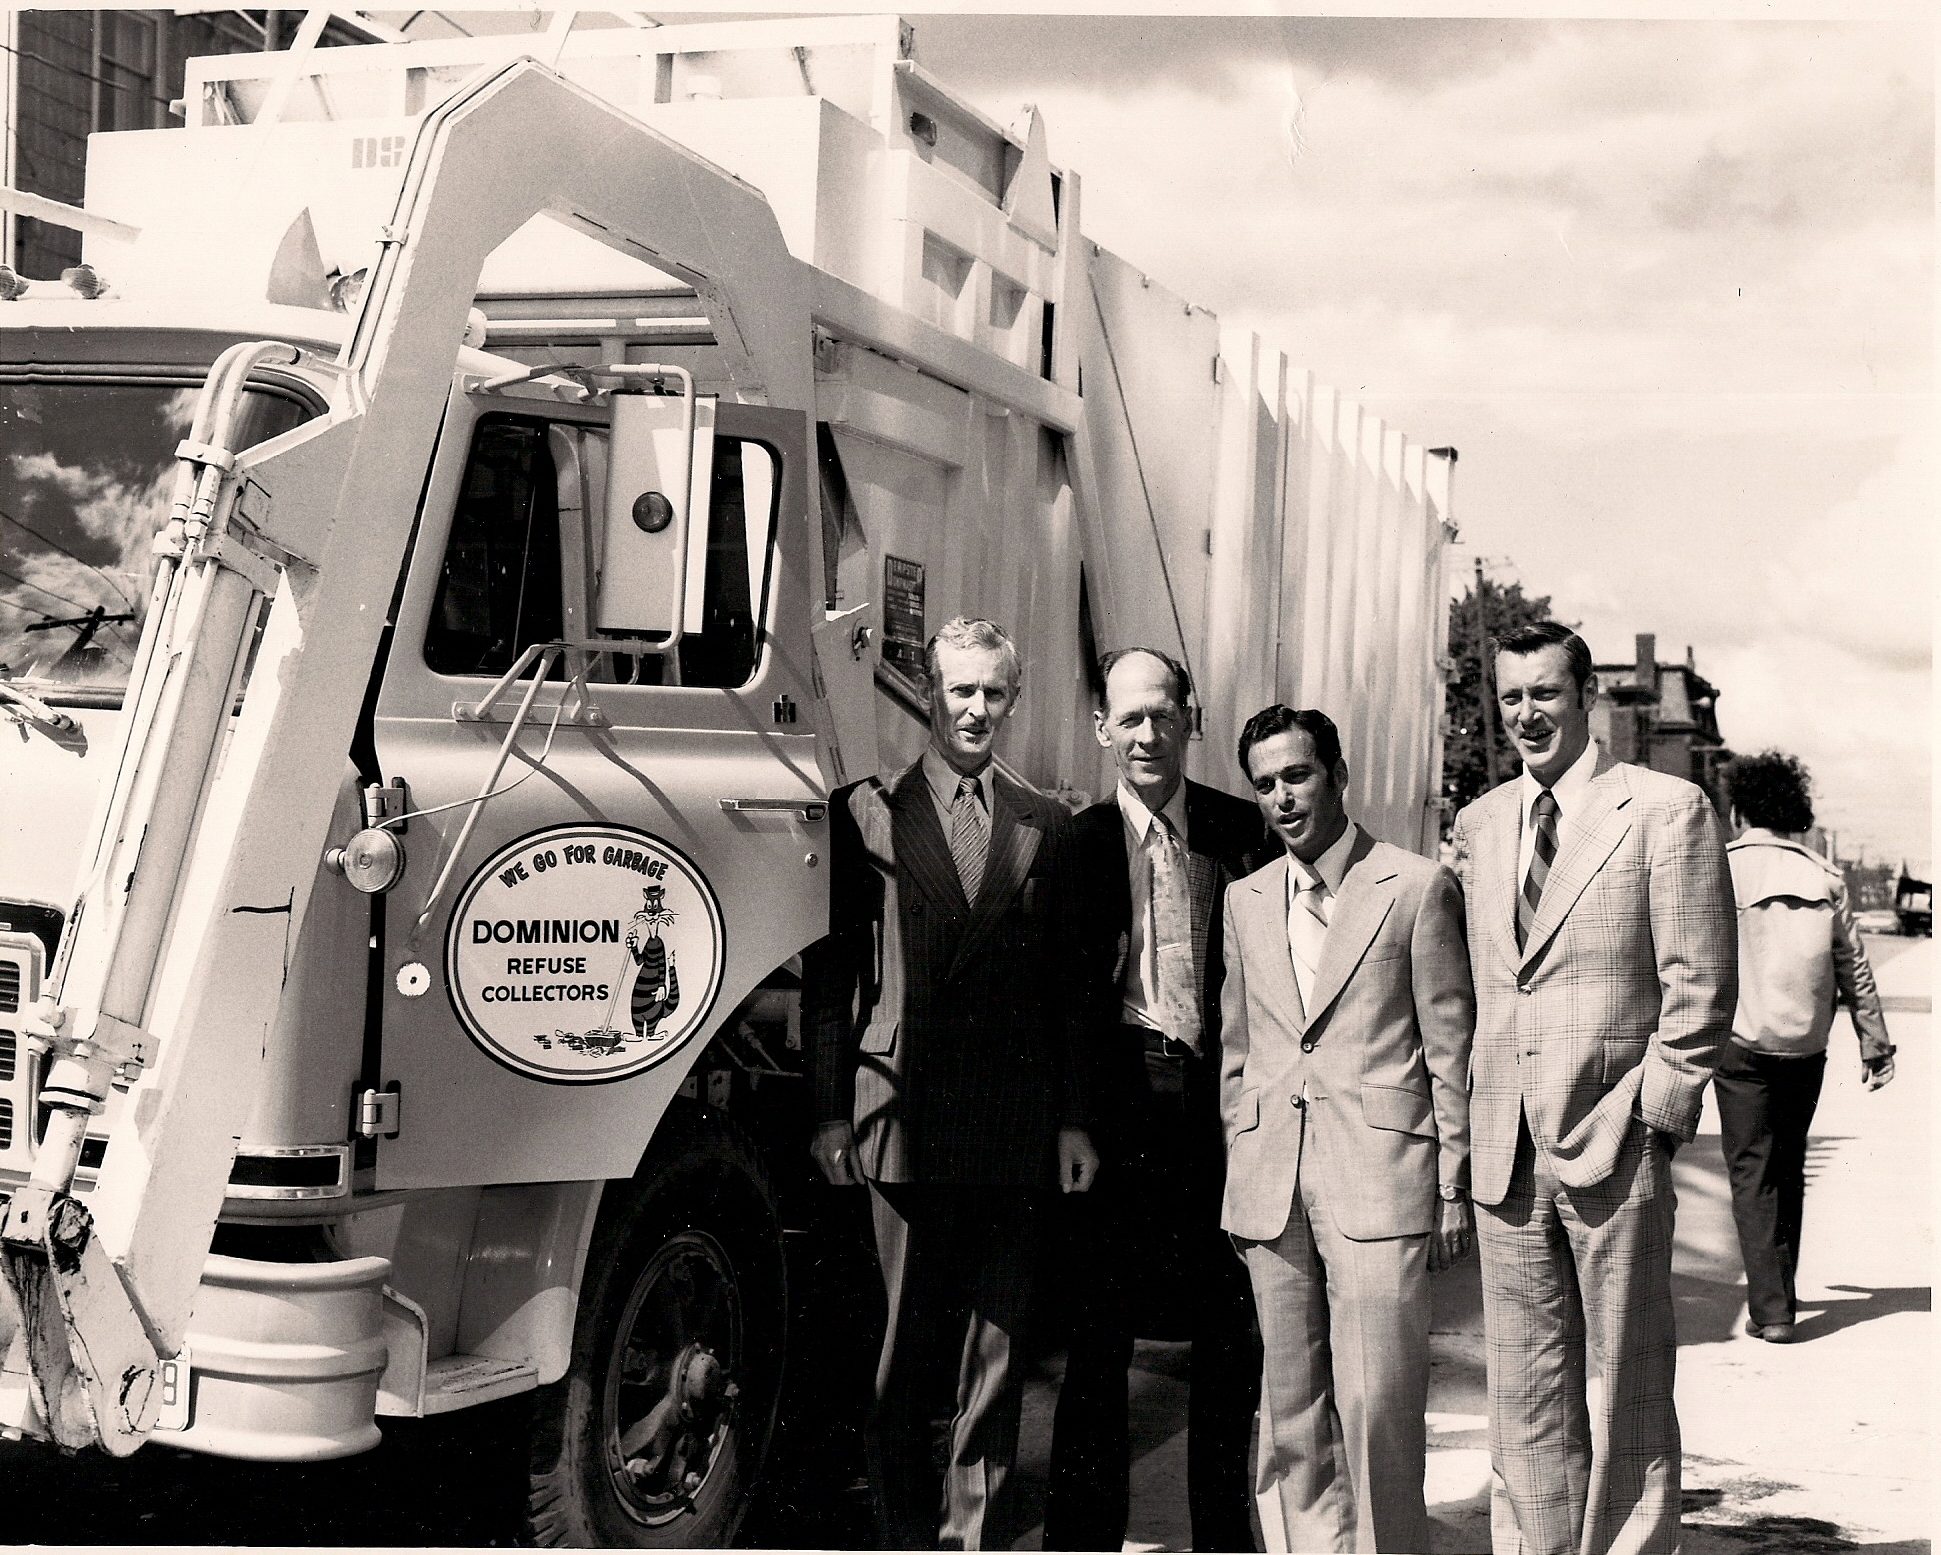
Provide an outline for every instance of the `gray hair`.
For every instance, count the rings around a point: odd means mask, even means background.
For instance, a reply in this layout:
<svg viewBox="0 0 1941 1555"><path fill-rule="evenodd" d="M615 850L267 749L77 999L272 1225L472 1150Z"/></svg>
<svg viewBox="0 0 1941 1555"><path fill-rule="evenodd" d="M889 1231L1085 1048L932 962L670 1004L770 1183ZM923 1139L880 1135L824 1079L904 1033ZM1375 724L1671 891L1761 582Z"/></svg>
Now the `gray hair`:
<svg viewBox="0 0 1941 1555"><path fill-rule="evenodd" d="M1021 658L1013 641L1003 629L988 619L959 616L946 622L926 643L924 657L926 674L934 687L939 677L938 649L941 644L960 649L978 648L998 651L1002 657L1009 683L1014 693L1021 684L1022 674Z"/></svg>

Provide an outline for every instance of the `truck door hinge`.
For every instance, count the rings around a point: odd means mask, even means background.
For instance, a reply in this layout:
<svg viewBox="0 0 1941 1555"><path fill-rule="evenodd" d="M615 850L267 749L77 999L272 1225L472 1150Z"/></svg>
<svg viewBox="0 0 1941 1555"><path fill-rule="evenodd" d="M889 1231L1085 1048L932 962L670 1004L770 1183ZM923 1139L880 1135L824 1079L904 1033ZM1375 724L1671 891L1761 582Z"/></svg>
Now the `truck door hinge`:
<svg viewBox="0 0 1941 1555"><path fill-rule="evenodd" d="M365 1138L396 1138L401 1131L401 1087L395 1081L381 1089L364 1089L355 1096L356 1134Z"/></svg>
<svg viewBox="0 0 1941 1555"><path fill-rule="evenodd" d="M402 834L409 823L400 819L408 811L408 790L404 778L394 778L386 785L370 784L362 789L364 823L366 828L377 827L393 821L397 823L392 829Z"/></svg>

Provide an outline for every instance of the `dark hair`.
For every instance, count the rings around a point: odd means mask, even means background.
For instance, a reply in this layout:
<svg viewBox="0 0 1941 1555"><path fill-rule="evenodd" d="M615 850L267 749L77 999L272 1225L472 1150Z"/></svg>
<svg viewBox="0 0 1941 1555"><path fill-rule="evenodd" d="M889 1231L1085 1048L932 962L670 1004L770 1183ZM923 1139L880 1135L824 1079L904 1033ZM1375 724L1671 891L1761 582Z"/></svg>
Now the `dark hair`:
<svg viewBox="0 0 1941 1555"><path fill-rule="evenodd" d="M1326 714L1314 709L1294 709L1277 702L1257 712L1247 720L1238 740L1238 759L1243 773L1251 778L1248 759L1251 748L1265 740L1294 729L1300 729L1309 734L1314 746L1317 760L1331 775L1343 758L1340 737L1336 726Z"/></svg>
<svg viewBox="0 0 1941 1555"><path fill-rule="evenodd" d="M1542 621L1511 629L1492 638L1490 645L1493 655L1508 654L1524 655L1536 653L1552 646L1561 646L1565 651L1570 671L1580 693L1594 671L1593 659L1587 644L1574 630L1554 621Z"/></svg>
<svg viewBox="0 0 1941 1555"><path fill-rule="evenodd" d="M1143 646L1131 646L1112 650L1102 655L1097 662L1100 707L1104 710L1109 704L1108 688L1110 671L1122 660L1130 656L1142 654L1154 658L1167 670L1173 682L1175 700L1183 710L1191 701L1192 685L1190 675L1184 664L1161 650Z"/></svg>
<svg viewBox="0 0 1941 1555"><path fill-rule="evenodd" d="M1783 833L1801 833L1812 827L1814 820L1809 772L1797 758L1774 749L1734 759L1725 772L1725 783L1731 802L1749 824Z"/></svg>

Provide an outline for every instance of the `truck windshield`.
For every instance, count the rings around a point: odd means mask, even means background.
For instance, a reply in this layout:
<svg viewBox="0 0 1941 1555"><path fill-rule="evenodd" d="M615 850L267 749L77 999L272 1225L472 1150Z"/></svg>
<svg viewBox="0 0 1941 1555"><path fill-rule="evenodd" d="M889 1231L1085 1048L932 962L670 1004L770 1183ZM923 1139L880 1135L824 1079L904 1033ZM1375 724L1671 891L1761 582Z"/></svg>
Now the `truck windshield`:
<svg viewBox="0 0 1941 1555"><path fill-rule="evenodd" d="M51 374L33 378L0 378L0 673L14 681L38 683L47 692L119 693L123 689L141 631L153 569L152 540L166 517L176 447L189 430L200 379L119 381ZM312 413L294 394L253 387L247 398L235 446L245 448L294 426Z"/></svg>

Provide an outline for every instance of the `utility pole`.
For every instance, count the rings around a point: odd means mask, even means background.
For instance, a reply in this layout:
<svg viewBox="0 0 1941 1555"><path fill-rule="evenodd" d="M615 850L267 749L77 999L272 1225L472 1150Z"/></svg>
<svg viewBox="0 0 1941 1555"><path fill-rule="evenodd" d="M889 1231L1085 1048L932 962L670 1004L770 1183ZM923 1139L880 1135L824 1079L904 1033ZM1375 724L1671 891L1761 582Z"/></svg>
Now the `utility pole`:
<svg viewBox="0 0 1941 1555"><path fill-rule="evenodd" d="M1477 648L1480 671L1480 729L1484 750L1488 786L1493 789L1500 782L1499 761L1495 736L1497 716L1492 657L1489 650L1489 637L1484 594L1484 558L1478 553L1474 562Z"/></svg>

